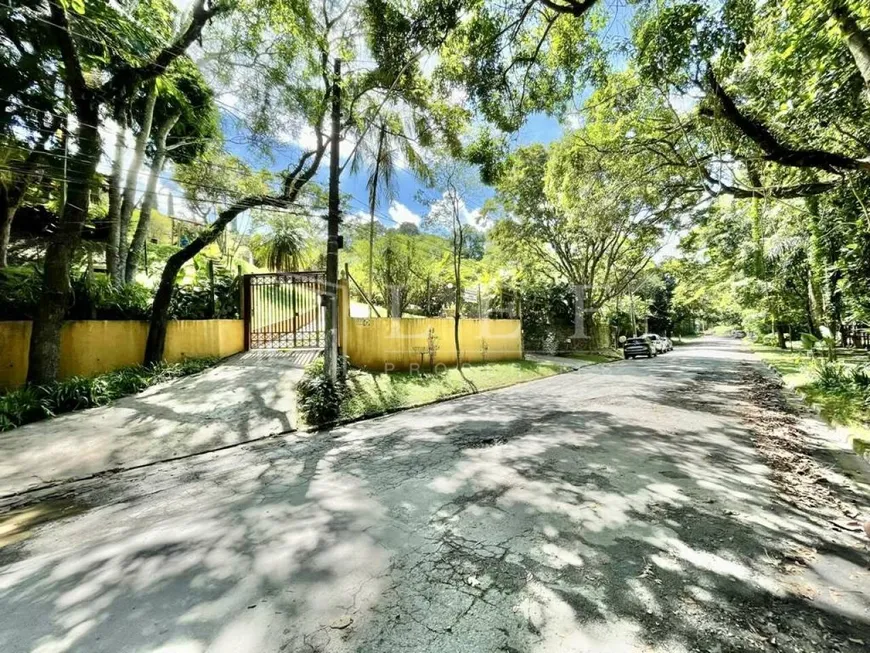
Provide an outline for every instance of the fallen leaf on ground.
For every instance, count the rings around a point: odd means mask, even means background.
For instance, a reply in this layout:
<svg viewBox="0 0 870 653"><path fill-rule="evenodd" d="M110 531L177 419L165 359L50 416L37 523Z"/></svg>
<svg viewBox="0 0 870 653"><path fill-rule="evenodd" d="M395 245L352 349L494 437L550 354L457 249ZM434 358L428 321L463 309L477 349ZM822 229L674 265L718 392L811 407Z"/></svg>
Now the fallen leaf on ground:
<svg viewBox="0 0 870 653"><path fill-rule="evenodd" d="M354 620L350 617L345 615L334 620L330 624L330 628L337 629L344 629L351 625Z"/></svg>

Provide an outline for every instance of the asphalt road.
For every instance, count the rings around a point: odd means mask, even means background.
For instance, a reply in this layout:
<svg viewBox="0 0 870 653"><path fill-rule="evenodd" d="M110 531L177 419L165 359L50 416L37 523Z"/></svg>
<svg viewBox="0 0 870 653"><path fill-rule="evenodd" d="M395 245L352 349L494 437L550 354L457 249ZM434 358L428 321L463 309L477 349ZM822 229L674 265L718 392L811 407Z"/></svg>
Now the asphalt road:
<svg viewBox="0 0 870 653"><path fill-rule="evenodd" d="M708 340L652 360L619 362L308 436L290 436L72 484L60 495L5 515L0 531L0 652L14 653L158 651L251 653L368 651L496 652L745 651L866 651L870 645L870 552L863 534L831 521L868 511L870 494L859 462L812 422L788 415L758 362L729 341ZM780 458L775 439L794 444L792 452Z"/></svg>

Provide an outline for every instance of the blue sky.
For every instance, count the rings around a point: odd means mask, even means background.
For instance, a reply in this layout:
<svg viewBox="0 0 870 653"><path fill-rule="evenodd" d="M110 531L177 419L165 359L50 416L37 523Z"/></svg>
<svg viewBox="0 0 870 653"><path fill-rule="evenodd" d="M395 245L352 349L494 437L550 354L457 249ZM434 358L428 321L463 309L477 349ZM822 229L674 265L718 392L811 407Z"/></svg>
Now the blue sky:
<svg viewBox="0 0 870 653"><path fill-rule="evenodd" d="M410 171L402 170L396 175L395 196L390 200L385 197L378 207L379 218L386 226L395 226L396 222L409 221L418 223L427 211L427 207L418 201L418 193L425 188ZM531 115L521 129L510 137L512 148L535 143L547 144L561 137L567 128L553 117L538 113ZM635 9L620 2L606 3L609 19L602 29L601 38L612 45L629 38L629 26ZM231 151L254 166L265 166L277 172L285 169L294 163L300 152L300 146L287 144L275 152L273 161L258 160L250 150L240 146L230 146ZM341 190L352 197L349 209L354 212L367 212L366 171L354 175L348 168L341 178ZM479 208L487 198L493 195L492 189L486 188L466 203L470 211ZM328 160L324 159L316 180L326 186L328 171ZM575 99L575 105L579 104L589 93L588 89L580 88ZM611 62L617 69L625 63L622 54L615 54ZM305 144L305 135L291 140L299 144ZM224 127L230 140L232 137L232 124L230 128Z"/></svg>
<svg viewBox="0 0 870 653"><path fill-rule="evenodd" d="M399 170L395 178L395 196L391 199L383 198L378 207L378 219L388 227L407 221L418 223L427 212L427 207L419 201L418 194L426 188L409 170ZM234 142L234 127L232 119L224 120L224 127L227 138L227 149L255 167L267 167L275 171L281 171L292 165L301 150L296 144L278 147L273 153L274 160L270 162L257 155L251 148ZM562 136L563 128L556 119L542 114L533 114L519 131L511 137L511 143L515 147L532 143L548 143ZM348 167L341 179L341 192L352 197L348 211L353 212L367 212L366 170L353 174ZM485 200L494 194L491 188L484 186L481 192L467 202L469 211L480 208ZM315 179L326 187L328 180L328 158L324 160Z"/></svg>

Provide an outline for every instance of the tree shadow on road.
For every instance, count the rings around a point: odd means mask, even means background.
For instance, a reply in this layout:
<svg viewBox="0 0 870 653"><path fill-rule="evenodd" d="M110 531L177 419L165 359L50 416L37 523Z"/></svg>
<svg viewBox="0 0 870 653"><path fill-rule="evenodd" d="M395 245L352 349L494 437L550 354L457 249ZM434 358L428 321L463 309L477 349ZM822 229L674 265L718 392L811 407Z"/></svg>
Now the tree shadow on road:
<svg viewBox="0 0 870 653"><path fill-rule="evenodd" d="M586 385L574 374L344 427L318 436L251 445L78 486L75 495L90 511L35 531L31 538L8 549L0 575L0 637L11 651L54 650L106 651L166 649L232 651L776 651L864 651L870 626L867 586L868 552L850 539L833 537L811 514L782 500L769 469L757 453L749 427L736 418L747 392L727 360L693 361L674 373L651 375L629 361L595 371ZM717 407L717 393L724 388L734 400ZM688 405L680 399L688 390L699 401ZM718 364L721 374L703 378ZM617 386L603 392L603 379Z"/></svg>

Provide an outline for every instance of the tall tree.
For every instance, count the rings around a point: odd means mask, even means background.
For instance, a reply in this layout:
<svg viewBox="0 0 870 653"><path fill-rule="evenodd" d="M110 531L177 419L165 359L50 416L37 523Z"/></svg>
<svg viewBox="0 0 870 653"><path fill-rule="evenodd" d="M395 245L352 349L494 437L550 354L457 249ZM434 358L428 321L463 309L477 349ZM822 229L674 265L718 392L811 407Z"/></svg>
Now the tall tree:
<svg viewBox="0 0 870 653"><path fill-rule="evenodd" d="M11 5L0 10L0 78L3 92L0 101L0 141L2 145L4 168L0 177L0 267L7 266L7 255L13 220L27 193L43 175L44 171L63 157L62 152L51 152L53 145L58 146L66 140L61 131L67 98L57 91L58 74L56 69L57 45L54 36L34 21L23 20L21 13L25 8L13 10Z"/></svg>
<svg viewBox="0 0 870 653"><path fill-rule="evenodd" d="M151 159L146 186L134 235L128 247L125 239L120 242L120 259L125 262L124 281L129 284L135 276L150 225L151 213L156 203L158 182L167 159L179 164L188 163L203 154L208 146L219 139L217 110L213 102L213 93L193 63L187 59L178 59L161 81L160 88L155 104L154 115L156 122L151 134ZM206 183L208 188L214 187L215 179L209 179Z"/></svg>
<svg viewBox="0 0 870 653"><path fill-rule="evenodd" d="M55 379L58 371L61 326L70 295L70 274L72 261L88 214L92 182L101 154L100 126L103 118L102 108L108 103L123 104L122 98L130 98L137 88L157 77L199 37L206 23L230 6L224 3L206 4L206 0L196 0L192 7L191 17L185 28L167 46L149 52L137 61L124 61L119 64L114 60L90 56L95 39L85 36L91 32L87 17L92 13L99 15L107 9L103 3L84 0L73 4L73 11L61 0L28 2L22 9L39 22L41 31L49 33L56 42L60 58L58 67L63 84L67 88L77 126L75 135L76 151L69 159L67 171L67 201L46 251L43 280L43 294L34 320L30 346L28 380L37 384ZM105 43L105 47L112 51L114 44Z"/></svg>
<svg viewBox="0 0 870 653"><path fill-rule="evenodd" d="M567 281L575 287L575 340L586 346L595 345L594 316L606 302L622 294L646 267L660 246L663 230L675 225L677 218L695 198L682 204L664 192L660 182L667 177L640 157L610 156L602 153L621 149L615 144L625 138L618 125L592 123L554 144L550 153L540 144L521 148L510 157L497 184L496 206L506 218L493 229L492 236L506 250L513 251L516 262L523 264L533 259L555 281Z"/></svg>
<svg viewBox="0 0 870 653"><path fill-rule="evenodd" d="M460 320L464 294L462 267L465 251L469 212L465 203L473 200L478 188L478 183L475 178L476 172L463 163L442 156L436 163L433 178L433 186L437 194L430 202L430 210L424 221L424 225L432 229L446 234L450 242L450 259L452 267L454 334L454 342L457 369L462 371L462 358L460 336Z"/></svg>
<svg viewBox="0 0 870 653"><path fill-rule="evenodd" d="M415 146L415 137L413 133L408 133L400 116L396 114L384 113L377 118L374 126L369 129L361 147L357 148L351 167L351 172L357 172L365 165L369 165L369 173L366 184L368 199L369 221L369 258L368 273L369 285L368 289L369 297L373 296L373 281L375 222L375 213L380 202L391 199L394 192L394 177L397 168L402 161L422 180L427 181L431 176L431 171L423 158Z"/></svg>
<svg viewBox="0 0 870 653"><path fill-rule="evenodd" d="M216 74L231 78L235 75L246 90L242 109L247 109L250 132L268 151L271 140L289 130L310 132L313 141L281 176L279 187L267 193L240 197L222 211L194 240L168 259L155 295L145 357L147 363L158 361L163 356L169 307L178 272L185 263L220 236L226 226L245 211L260 207L291 209L319 169L331 140L324 124L331 98L331 71L334 56L355 52L361 33L378 63L374 66L364 64L343 77L340 137L362 141L383 110L403 112L428 139L438 135L458 150L458 132L466 113L460 108L434 100L432 83L425 77L418 61L423 50L404 52L399 60L385 58L382 43L397 44L397 36L410 26L420 44L444 39L442 22L384 22L366 5L324 3L315 11L307 5L272 4L259 13L245 15L241 18L258 29L231 29L223 33L217 55L210 59ZM262 56L263 39L269 39L269 50L279 56ZM342 171L351 163L353 156L342 164ZM247 41L239 34L249 34Z"/></svg>

